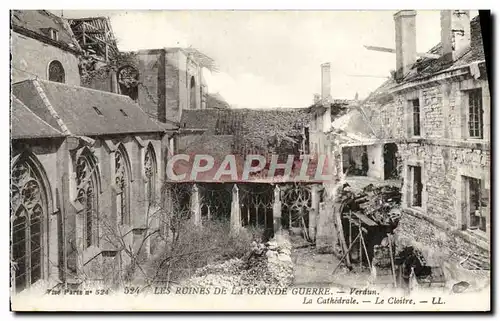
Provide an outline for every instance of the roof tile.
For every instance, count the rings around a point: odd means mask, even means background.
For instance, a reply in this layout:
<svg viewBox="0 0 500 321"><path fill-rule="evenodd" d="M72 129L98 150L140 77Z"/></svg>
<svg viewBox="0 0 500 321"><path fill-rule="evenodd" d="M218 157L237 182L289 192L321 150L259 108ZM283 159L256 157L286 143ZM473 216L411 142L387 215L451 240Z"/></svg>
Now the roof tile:
<svg viewBox="0 0 500 321"><path fill-rule="evenodd" d="M18 99L14 96L12 96L11 105L11 139L39 138L43 138L64 137L65 135L61 132L47 123L35 114Z"/></svg>
<svg viewBox="0 0 500 321"><path fill-rule="evenodd" d="M39 83L44 95L59 118L73 135L85 135L90 136L95 135L149 132L163 132L164 130L142 110L139 105L127 96L75 86L42 80L35 80L30 79L12 85L12 92L27 106L36 114L54 127L59 129L53 115L49 114L48 107L35 87L35 81Z"/></svg>

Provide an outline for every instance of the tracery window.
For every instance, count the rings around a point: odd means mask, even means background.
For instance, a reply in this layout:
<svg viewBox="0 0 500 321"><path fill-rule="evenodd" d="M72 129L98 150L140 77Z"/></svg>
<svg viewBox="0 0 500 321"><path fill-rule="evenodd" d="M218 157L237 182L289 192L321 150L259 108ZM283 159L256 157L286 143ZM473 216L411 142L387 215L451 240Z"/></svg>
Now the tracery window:
<svg viewBox="0 0 500 321"><path fill-rule="evenodd" d="M83 231L84 247L87 248L93 245L98 245L98 230L99 222L98 209L97 166L89 155L82 155L77 159L76 172L77 194L77 200L84 206L83 217Z"/></svg>
<svg viewBox="0 0 500 321"><path fill-rule="evenodd" d="M137 69L131 66L125 66L118 70L118 81L121 94L129 96L132 100L137 101L138 97L139 73Z"/></svg>
<svg viewBox="0 0 500 321"><path fill-rule="evenodd" d="M157 173L156 160L153 146L149 143L145 156L144 162L145 178L146 176L145 186L147 206L148 210L154 203L155 199L155 190L156 186L155 185Z"/></svg>
<svg viewBox="0 0 500 321"><path fill-rule="evenodd" d="M49 81L51 81L63 83L65 82L65 72L63 66L60 61L54 60L49 64L48 71L48 77Z"/></svg>
<svg viewBox="0 0 500 321"><path fill-rule="evenodd" d="M11 178L11 229L12 233L11 254L11 262L14 266L14 286L16 293L21 291L42 278L43 274L42 252L43 240L42 236L44 229L42 223L47 211L47 207L46 190L40 177L31 161L27 158L23 158L18 160L12 169Z"/></svg>
<svg viewBox="0 0 500 321"><path fill-rule="evenodd" d="M121 224L130 224L129 201L129 175L126 160L126 155L123 149L119 148L115 153L115 174L116 196L116 206L117 210L118 218Z"/></svg>

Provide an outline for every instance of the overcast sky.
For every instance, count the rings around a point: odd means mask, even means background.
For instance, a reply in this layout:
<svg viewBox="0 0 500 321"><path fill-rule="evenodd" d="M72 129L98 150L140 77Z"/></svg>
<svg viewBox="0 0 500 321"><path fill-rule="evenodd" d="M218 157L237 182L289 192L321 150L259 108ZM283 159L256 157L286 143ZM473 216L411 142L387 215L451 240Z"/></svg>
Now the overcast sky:
<svg viewBox="0 0 500 321"><path fill-rule="evenodd" d="M337 98L353 98L358 91L361 99L380 85L395 67L395 54L367 51L362 45L374 45L395 48L393 11L63 11L66 18L90 16L109 16L120 49L124 51L151 48L174 47L195 47L216 60L221 72L216 74L205 73L210 92L219 92L229 103L242 107L305 107L312 103L314 93L320 93L320 63L330 62L332 71L332 97ZM417 51L426 51L440 41L440 11L417 11ZM58 14L62 11L52 11Z"/></svg>

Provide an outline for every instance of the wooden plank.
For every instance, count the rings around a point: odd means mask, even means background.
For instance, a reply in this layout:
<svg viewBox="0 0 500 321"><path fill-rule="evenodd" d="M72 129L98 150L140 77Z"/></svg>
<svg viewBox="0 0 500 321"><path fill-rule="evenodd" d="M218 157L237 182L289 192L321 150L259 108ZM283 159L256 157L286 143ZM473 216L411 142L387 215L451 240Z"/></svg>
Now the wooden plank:
<svg viewBox="0 0 500 321"><path fill-rule="evenodd" d="M364 47L369 50L383 52L392 53L396 53L396 50L392 48L383 47L377 46L367 46L365 45ZM425 53L417 52L417 56L432 59L436 59L440 58L440 55L436 54L429 53Z"/></svg>
<svg viewBox="0 0 500 321"><path fill-rule="evenodd" d="M392 53L396 53L396 50L391 48L382 47L376 46L367 46L365 45L364 47L369 50L376 51Z"/></svg>
<svg viewBox="0 0 500 321"><path fill-rule="evenodd" d="M369 218L365 215L361 213L357 212L353 212L354 215L358 218L365 224L369 226L377 226L378 224Z"/></svg>
<svg viewBox="0 0 500 321"><path fill-rule="evenodd" d="M344 202L340 203L336 202L334 205L334 213L333 213L337 227L337 232L343 252L348 255L345 257L348 268L351 269L351 262L348 253L351 249L347 247L346 241L344 236L344 232L342 224L342 214L344 206ZM352 246L352 244L349 245Z"/></svg>

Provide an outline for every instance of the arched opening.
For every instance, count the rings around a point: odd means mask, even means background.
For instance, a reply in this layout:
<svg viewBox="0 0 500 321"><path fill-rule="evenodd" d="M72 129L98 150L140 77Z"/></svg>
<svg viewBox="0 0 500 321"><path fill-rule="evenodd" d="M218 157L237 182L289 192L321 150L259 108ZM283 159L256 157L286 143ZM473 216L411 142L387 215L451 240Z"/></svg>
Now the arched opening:
<svg viewBox="0 0 500 321"><path fill-rule="evenodd" d="M190 109L196 109L196 82L194 76L191 76L190 83Z"/></svg>
<svg viewBox="0 0 500 321"><path fill-rule="evenodd" d="M65 83L65 72L63 66L59 61L55 60L51 62L50 63L48 69L48 77L49 81L52 81L61 83Z"/></svg>
<svg viewBox="0 0 500 321"><path fill-rule="evenodd" d="M11 229L12 233L11 254L11 263L13 266L13 279L15 291L19 292L29 287L36 282L44 277L44 271L45 265L43 259L46 250L44 242L46 230L45 223L48 211L48 199L47 194L48 188L44 182L43 175L37 168L36 164L32 161L33 156L22 155L15 162L11 174Z"/></svg>
<svg viewBox="0 0 500 321"><path fill-rule="evenodd" d="M128 156L124 147L121 144L115 153L115 176L116 194L115 203L116 201L117 216L120 224L130 224L130 176Z"/></svg>
<svg viewBox="0 0 500 321"><path fill-rule="evenodd" d="M131 66L125 66L120 68L118 72L118 81L119 85L120 93L128 96L135 101L138 99L138 91L139 77L139 73L137 69Z"/></svg>
<svg viewBox="0 0 500 321"><path fill-rule="evenodd" d="M145 187L145 191L147 210L149 211L151 207L155 205L155 197L157 173L156 155L155 154L154 147L149 143L145 156L144 163Z"/></svg>
<svg viewBox="0 0 500 321"><path fill-rule="evenodd" d="M97 164L93 155L88 151L83 151L77 160L76 169L77 201L84 207L83 218L83 232L84 248L87 248L93 245L98 246L99 242L99 215L98 204L99 186L98 182L99 178Z"/></svg>

